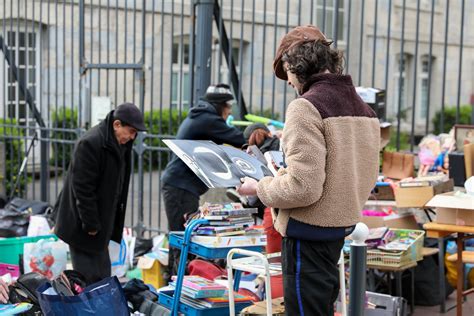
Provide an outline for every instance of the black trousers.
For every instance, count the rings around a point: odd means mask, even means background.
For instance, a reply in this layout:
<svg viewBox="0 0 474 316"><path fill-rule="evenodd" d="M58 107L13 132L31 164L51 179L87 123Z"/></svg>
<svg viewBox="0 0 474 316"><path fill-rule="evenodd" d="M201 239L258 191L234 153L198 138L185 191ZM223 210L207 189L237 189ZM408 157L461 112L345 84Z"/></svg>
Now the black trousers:
<svg viewBox="0 0 474 316"><path fill-rule="evenodd" d="M76 271L80 272L86 279L87 286L89 285L111 276L111 263L107 247L103 252L99 254L87 252L77 248L70 246L70 251L73 268Z"/></svg>
<svg viewBox="0 0 474 316"><path fill-rule="evenodd" d="M285 306L287 316L304 315L310 316L315 315L321 316L330 315L334 315L334 310L333 305L339 293L339 277L337 264L344 243L343 239L335 241L307 241L284 237L282 243L282 264Z"/></svg>
<svg viewBox="0 0 474 316"><path fill-rule="evenodd" d="M171 231L184 231L184 224L185 222L184 215L198 210L199 206L199 198L185 190L164 184L162 187L162 192L165 205L165 210L168 222L168 229ZM169 257L168 272L170 276L178 274L177 272L179 261L179 250L170 247L169 252Z"/></svg>

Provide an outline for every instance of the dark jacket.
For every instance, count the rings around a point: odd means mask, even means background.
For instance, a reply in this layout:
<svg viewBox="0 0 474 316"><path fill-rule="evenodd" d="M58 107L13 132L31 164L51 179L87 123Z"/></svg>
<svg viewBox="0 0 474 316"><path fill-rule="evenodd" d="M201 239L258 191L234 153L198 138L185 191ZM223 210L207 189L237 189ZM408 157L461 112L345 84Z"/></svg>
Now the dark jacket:
<svg viewBox="0 0 474 316"><path fill-rule="evenodd" d="M199 140L211 140L217 144L221 144L225 143L240 148L245 142L242 132L233 127L229 127L221 116L219 116L214 106L205 101L200 100L197 105L192 108L185 119L180 126L177 134L176 139ZM209 189L177 156L173 155L173 157L167 166L162 176L162 180L165 185L171 186L185 190L199 197Z"/></svg>
<svg viewBox="0 0 474 316"><path fill-rule="evenodd" d="M279 151L280 149L280 140L278 137L274 136L273 136L265 139L263 143L261 144L259 148L262 153L266 153L268 151Z"/></svg>
<svg viewBox="0 0 474 316"><path fill-rule="evenodd" d="M63 189L55 205L56 220L55 233L64 241L72 246L88 252L99 253L107 249L110 239L120 243L122 236L130 177L132 141L120 146L116 140L112 125L113 121L113 111L108 114L105 120L85 133L77 142L65 181ZM95 236L88 235L93 231L99 231Z"/></svg>

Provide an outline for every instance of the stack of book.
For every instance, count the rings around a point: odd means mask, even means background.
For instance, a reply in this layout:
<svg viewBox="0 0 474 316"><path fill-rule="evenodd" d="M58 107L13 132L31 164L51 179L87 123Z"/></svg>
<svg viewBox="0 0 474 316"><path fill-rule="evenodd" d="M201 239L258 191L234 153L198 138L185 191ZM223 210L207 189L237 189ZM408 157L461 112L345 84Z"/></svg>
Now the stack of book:
<svg viewBox="0 0 474 316"><path fill-rule="evenodd" d="M203 226L199 226L192 237L192 242L198 243L207 247L219 248L226 247L253 246L262 246L266 245L266 237L262 228L254 225L254 220L252 215L257 213L257 208L244 208L241 203L217 204L205 203L200 209L200 217L208 220L210 224Z"/></svg>
<svg viewBox="0 0 474 316"><path fill-rule="evenodd" d="M199 276L184 276L180 302L198 309L208 308L227 307L228 305L228 296L226 287L215 282ZM247 302L251 301L251 298L234 292L235 302ZM173 283L172 281L169 286L176 287L176 276L172 276Z"/></svg>
<svg viewBox="0 0 474 316"><path fill-rule="evenodd" d="M201 208L201 213L203 218L209 220L209 226L200 226L196 233L199 235L224 236L241 235L245 234L245 228L252 226L254 224L254 220L251 215L257 213L257 208L244 208L241 203L215 204L205 203Z"/></svg>

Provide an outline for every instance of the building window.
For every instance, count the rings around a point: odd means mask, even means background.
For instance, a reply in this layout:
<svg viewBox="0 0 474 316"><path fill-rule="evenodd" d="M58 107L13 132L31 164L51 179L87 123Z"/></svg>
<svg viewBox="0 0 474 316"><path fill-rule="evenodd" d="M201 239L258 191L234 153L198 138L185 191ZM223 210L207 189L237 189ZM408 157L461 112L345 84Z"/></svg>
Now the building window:
<svg viewBox="0 0 474 316"><path fill-rule="evenodd" d="M330 38L335 39L335 33L334 35L333 25L335 6L335 0L317 0L316 10L317 24L324 33ZM339 41L344 40L344 1L343 0L339 0L338 3L337 13L338 15L337 38Z"/></svg>
<svg viewBox="0 0 474 316"><path fill-rule="evenodd" d="M172 90L171 103L172 107L186 110L189 109L190 103L190 81L189 68L190 48L189 43L181 40L181 38L175 38L173 45L172 56L173 69L172 78Z"/></svg>
<svg viewBox="0 0 474 316"><path fill-rule="evenodd" d="M398 55L397 60L396 67L394 70L394 77L396 89L394 95L395 99L394 106L394 113L398 113L399 95L400 97L401 110L408 109L408 97L409 75L408 77L410 65L410 55L404 54L401 59Z"/></svg>
<svg viewBox="0 0 474 316"><path fill-rule="evenodd" d="M423 56L421 62L421 69L419 77L420 87L420 94L418 115L420 119L426 119L427 112L429 104L428 103L429 76L429 68L430 64L429 60L429 56ZM431 68L434 60L432 57Z"/></svg>
<svg viewBox="0 0 474 316"><path fill-rule="evenodd" d="M11 30L6 33L6 40L7 46L11 54L11 62L15 64L17 69L18 80L23 80L32 97L35 107L37 102L35 97L37 88L37 71L38 55L37 53L39 45L38 40L38 34L31 32L23 32L15 30ZM10 67L6 64L7 82L6 97L7 117L14 119L21 125L29 125L34 124L33 116L26 102L26 96L21 92L19 83L14 77L13 72Z"/></svg>

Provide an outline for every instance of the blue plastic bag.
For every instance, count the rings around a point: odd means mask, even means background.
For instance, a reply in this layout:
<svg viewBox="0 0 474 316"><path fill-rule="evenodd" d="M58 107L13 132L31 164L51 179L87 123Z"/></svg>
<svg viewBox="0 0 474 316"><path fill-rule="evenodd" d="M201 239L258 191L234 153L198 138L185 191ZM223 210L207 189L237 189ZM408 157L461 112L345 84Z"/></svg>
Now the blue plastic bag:
<svg viewBox="0 0 474 316"><path fill-rule="evenodd" d="M38 299L42 310L45 316L60 316L64 315L73 316L98 315L105 316L129 316L130 314L124 293L120 284L116 277L110 277L86 287L83 292L78 295L72 296L65 296L56 294L50 283L46 282L37 289Z"/></svg>

